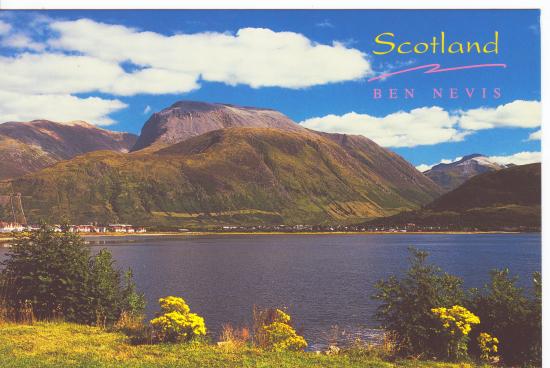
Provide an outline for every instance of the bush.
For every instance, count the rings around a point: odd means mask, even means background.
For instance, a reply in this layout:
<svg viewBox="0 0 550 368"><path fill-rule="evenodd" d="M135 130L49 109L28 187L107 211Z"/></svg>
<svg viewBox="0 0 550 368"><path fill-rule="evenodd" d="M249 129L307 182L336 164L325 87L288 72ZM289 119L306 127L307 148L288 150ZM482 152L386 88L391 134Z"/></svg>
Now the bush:
<svg viewBox="0 0 550 368"><path fill-rule="evenodd" d="M292 350L296 351L305 349L308 346L306 340L295 331L291 324L291 316L279 309L262 309L255 307L253 311L254 327L254 337L257 346L275 351L279 351Z"/></svg>
<svg viewBox="0 0 550 368"><path fill-rule="evenodd" d="M542 323L541 307L542 297L540 272L533 275L533 291L529 294L517 286L517 277L510 277L508 269L491 271L491 282L481 290L474 289L465 298L461 279L442 272L436 267L426 264L426 253L411 249L411 266L403 278L390 277L388 280L377 282L377 292L373 298L381 302L377 312L383 328L396 338L397 354L447 358L466 358L467 351L472 356L479 357L483 360L494 360L498 350L502 362L509 365L529 365L540 366L542 355ZM467 338L470 334L478 337L472 342ZM467 309L459 305L465 305Z"/></svg>
<svg viewBox="0 0 550 368"><path fill-rule="evenodd" d="M30 304L33 314L39 319L55 319L61 317L70 322L105 325L112 325L120 316L123 311L133 314L141 313L144 306L143 296L136 293L134 284L130 274L123 279L120 271L115 269L111 254L105 249L92 258L89 248L79 235L71 233L66 229L58 234L44 224L39 230L16 235L2 264L4 268L1 275L4 287L5 302L14 313L13 319L17 319L17 314Z"/></svg>
<svg viewBox="0 0 550 368"><path fill-rule="evenodd" d="M396 343L396 350L399 355L425 355L439 357L446 357L448 349L444 339L441 339L441 323L431 310L438 307L460 305L464 298L461 279L443 272L438 268L426 263L427 253L410 248L410 267L402 279L392 276L387 280L381 280L376 284L377 292L372 298L381 302L378 308L376 316L380 321L383 328L394 336Z"/></svg>
<svg viewBox="0 0 550 368"><path fill-rule="evenodd" d="M480 359L483 361L491 361L493 357L496 358L496 354L498 351L498 346L499 340L496 338L485 332L481 332L478 337L477 340L480 351Z"/></svg>
<svg viewBox="0 0 550 368"><path fill-rule="evenodd" d="M517 286L517 277L510 277L508 268L503 270L495 270L491 272L491 282L481 290L474 290L470 301L471 307L480 316L481 322L479 326L479 331L487 331L496 337L499 341L501 358L505 363L513 365L527 363L536 365L540 364L542 347L541 346L542 330L540 274L536 273L533 278L534 286L534 291L531 298L526 295L523 289Z"/></svg>
<svg viewBox="0 0 550 368"><path fill-rule="evenodd" d="M479 324L480 322L479 318L467 309L459 305L455 305L450 308L441 307L439 308L433 308L431 311L441 322L443 329L442 337L445 338L447 346L447 357L455 360L467 358L469 335L473 325Z"/></svg>
<svg viewBox="0 0 550 368"><path fill-rule="evenodd" d="M204 319L195 313L190 313L190 309L183 298L170 296L158 299L162 311L150 322L153 329L155 340L161 342L173 342L188 341L196 337L206 335L206 329Z"/></svg>

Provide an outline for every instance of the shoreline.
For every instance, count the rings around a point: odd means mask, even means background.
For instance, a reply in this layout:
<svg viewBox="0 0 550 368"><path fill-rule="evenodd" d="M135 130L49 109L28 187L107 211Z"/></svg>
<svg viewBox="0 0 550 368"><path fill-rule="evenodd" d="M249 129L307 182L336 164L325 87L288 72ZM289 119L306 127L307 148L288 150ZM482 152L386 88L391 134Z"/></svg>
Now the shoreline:
<svg viewBox="0 0 550 368"><path fill-rule="evenodd" d="M190 231L188 232L160 232L138 233L77 233L85 239L103 237L107 238L128 237L134 238L153 237L178 237L201 236L222 235L220 236L239 235L252 235L256 236L269 235L300 235L304 236L311 235L398 235L453 235L470 235L493 234L515 234L540 233L540 231L536 232L506 231L430 231L408 232L391 232L387 231L367 232L342 231L326 232L285 232L281 231L275 232L226 232L204 231L196 232ZM5 237L0 237L0 244L6 243L14 238L9 235Z"/></svg>
<svg viewBox="0 0 550 368"><path fill-rule="evenodd" d="M226 232L203 231L199 232L155 232L135 234L113 233L94 233L96 234L85 233L79 234L84 237L98 237L102 236L109 237L135 237L158 236L194 236L217 235L408 235L412 234L427 235L441 234L442 235L455 235L488 234L512 234L529 233L531 232L509 231L447 231L435 232L437 231L401 232L380 231L374 232L350 231L336 231L332 232L326 231L311 231L307 232L305 231L287 232L283 231L263 232ZM536 234L541 232L532 232Z"/></svg>

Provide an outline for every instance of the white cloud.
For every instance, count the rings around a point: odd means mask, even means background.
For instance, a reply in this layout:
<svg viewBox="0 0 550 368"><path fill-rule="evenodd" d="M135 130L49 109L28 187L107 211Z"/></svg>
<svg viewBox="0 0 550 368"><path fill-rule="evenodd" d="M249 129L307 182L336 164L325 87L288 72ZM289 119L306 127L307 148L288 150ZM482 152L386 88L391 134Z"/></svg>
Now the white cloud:
<svg viewBox="0 0 550 368"><path fill-rule="evenodd" d="M508 127L535 128L541 125L541 103L538 101L533 101L515 100L515 101L492 108L484 107L460 112L460 125L463 129L472 130L477 130Z"/></svg>
<svg viewBox="0 0 550 368"><path fill-rule="evenodd" d="M1 35L9 33L12 28L12 27L9 23L3 22L5 21L0 20L0 35Z"/></svg>
<svg viewBox="0 0 550 368"><path fill-rule="evenodd" d="M539 130L534 132L530 134L528 140L541 140L542 134L542 132L540 128Z"/></svg>
<svg viewBox="0 0 550 368"><path fill-rule="evenodd" d="M454 158L456 159L443 159L436 163L432 164L421 164L415 167L420 171L423 172L428 170L439 164L447 164L451 163L456 162L462 159L462 156L458 157Z"/></svg>
<svg viewBox="0 0 550 368"><path fill-rule="evenodd" d="M493 162L503 165L511 164L520 165L528 164L530 163L541 162L541 152L529 152L525 151L505 156L489 156L488 159ZM440 162L432 164L421 164L415 167L420 171L424 172L441 163L450 164L448 163L456 162L462 159L462 157L457 157L454 159L442 159Z"/></svg>
<svg viewBox="0 0 550 368"><path fill-rule="evenodd" d="M47 46L43 44L38 42L33 41L31 38L24 34L20 33L17 33L4 38L1 43L3 47L7 47L19 49L26 49L36 51L44 51Z"/></svg>
<svg viewBox="0 0 550 368"><path fill-rule="evenodd" d="M335 133L359 134L365 136L386 147L412 147L422 145L432 145L440 143L460 141L477 130L510 127L531 128L540 126L541 114L539 101L530 101L516 100L509 103L492 108L485 107L463 111L449 112L440 107L434 106L414 109L409 112L401 111L380 117L352 112L341 115L329 115L322 117L313 117L301 122L305 127L316 130ZM540 132L534 132L529 139L540 139Z"/></svg>
<svg viewBox="0 0 550 368"><path fill-rule="evenodd" d="M60 21L51 23L51 28L59 33L59 37L50 39L49 44L54 48L67 51L77 51L89 56L116 63L129 61L139 66L162 70L166 73L175 73L214 82L222 82L230 85L245 84L254 88L273 87L300 88L329 83L360 79L372 73L371 66L364 53L335 42L331 45L317 44L299 33L287 32L275 32L269 29L259 28L245 28L238 30L236 34L222 33L210 33L180 34L168 36L152 32L140 31L122 26L105 24L86 19L82 19L75 21ZM145 85L142 92L148 93L147 89L151 85Z"/></svg>
<svg viewBox="0 0 550 368"><path fill-rule="evenodd" d="M531 163L541 162L542 158L541 152L529 152L525 151L506 156L493 156L487 157L491 160L495 162L503 165L508 164L523 165Z"/></svg>
<svg viewBox="0 0 550 368"><path fill-rule="evenodd" d="M27 121L41 118L61 122L65 122L77 120L83 120L96 125L108 125L115 122L107 116L111 113L127 107L127 105L117 99L111 100L96 97L80 98L68 95L56 94L26 95L12 92L0 91L0 122L13 121Z"/></svg>
<svg viewBox="0 0 550 368"><path fill-rule="evenodd" d="M152 110L150 105L147 105L144 110L143 113L144 114L148 114Z"/></svg>
<svg viewBox="0 0 550 368"><path fill-rule="evenodd" d="M329 45L317 43L298 33L273 31L261 28L243 28L234 33L212 33L180 34L169 36L153 32L141 31L123 26L105 24L86 19L71 21L57 21L47 17L34 20L29 25L34 33L11 33L11 25L0 20L1 46L19 50L17 54L10 56L0 56L0 92L7 96L21 96L27 101L56 101L57 109L35 104L21 114L10 108L0 110L0 121L44 118L54 120L69 120L65 115L72 116L75 105L80 108L80 115L74 118L105 124L111 123L107 112L121 108L122 102L115 100L80 98L74 95L81 93L103 93L118 96L130 96L138 94L171 94L184 93L200 88L200 80L224 83L230 85L245 84L254 88L267 87L302 88L329 83L360 79L371 74L371 66L365 54L335 41ZM49 35L37 43L31 35ZM133 64L132 72L124 68L127 64Z"/></svg>
<svg viewBox="0 0 550 368"><path fill-rule="evenodd" d="M198 87L193 76L159 69L147 68L127 74L119 64L89 56L67 55L59 53L44 53L38 54L24 53L14 57L0 57L0 65L3 71L0 75L0 85L2 89L16 92L37 94L44 93L69 94L91 92L95 91L125 96L144 92L152 94L187 92Z"/></svg>
<svg viewBox="0 0 550 368"><path fill-rule="evenodd" d="M423 164L419 164L421 165L416 166L416 169L421 172L424 172L432 168L435 164L433 165Z"/></svg>
<svg viewBox="0 0 550 368"><path fill-rule="evenodd" d="M386 147L412 147L422 145L431 145L444 142L455 141L461 141L469 132L460 131L455 127L457 123L457 117L453 116L440 107L433 106L414 109L409 112L402 111L390 114L383 117L377 117L366 114L360 114L353 112L341 116L333 115L308 119L300 123L305 127L326 132L333 132L363 135Z"/></svg>

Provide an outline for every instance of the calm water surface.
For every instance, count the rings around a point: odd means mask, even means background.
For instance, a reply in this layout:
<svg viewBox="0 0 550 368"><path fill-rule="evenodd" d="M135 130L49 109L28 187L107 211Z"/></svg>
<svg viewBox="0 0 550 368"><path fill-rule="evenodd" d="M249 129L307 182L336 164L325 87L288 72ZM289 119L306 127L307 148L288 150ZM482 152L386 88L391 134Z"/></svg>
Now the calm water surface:
<svg viewBox="0 0 550 368"><path fill-rule="evenodd" d="M314 347L325 344L332 334L335 324L349 339L357 335L367 339L376 334L372 329L378 326L373 316L377 304L371 299L375 282L392 274L399 274L407 268L408 247L412 245L430 253L429 260L450 273L463 277L466 287L480 287L487 282L489 269L506 267L519 276L522 285L529 286L531 274L541 268L541 234L493 234L427 235L400 234L396 235L237 235L203 236L162 239L157 237L122 239L94 238L93 249L109 248L120 267L133 269L138 288L146 294L148 302L147 314L151 317L157 308L157 299L167 295L184 296L193 311L204 316L208 327L216 337L223 322L241 325L250 323L252 305L271 306L286 306L293 317L295 324Z"/></svg>

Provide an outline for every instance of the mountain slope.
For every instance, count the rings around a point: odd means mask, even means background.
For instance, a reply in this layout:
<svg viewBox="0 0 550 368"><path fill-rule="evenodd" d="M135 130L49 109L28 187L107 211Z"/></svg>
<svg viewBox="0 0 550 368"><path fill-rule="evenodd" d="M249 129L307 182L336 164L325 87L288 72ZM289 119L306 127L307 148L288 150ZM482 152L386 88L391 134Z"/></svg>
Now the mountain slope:
<svg viewBox="0 0 550 368"><path fill-rule="evenodd" d="M17 177L29 172L37 171L58 161L56 158L46 152L45 152L38 147L26 144L12 138L0 135L0 180Z"/></svg>
<svg viewBox="0 0 550 368"><path fill-rule="evenodd" d="M143 127L138 140L132 150L137 151L151 146L160 147L180 142L192 137L214 130L235 127L252 127L277 128L282 130L299 131L304 129L283 114L275 110L250 107L245 107L226 104L217 104L193 101L180 101L163 110L153 114Z"/></svg>
<svg viewBox="0 0 550 368"><path fill-rule="evenodd" d="M127 133L111 132L80 121L69 123L58 123L45 120L36 120L29 122L9 122L0 124L0 180L20 176L43 168L61 160L69 159L77 155L98 150L110 150L122 152L127 152L137 139L135 135Z"/></svg>
<svg viewBox="0 0 550 368"><path fill-rule="evenodd" d="M506 166L493 162L486 157L480 154L473 154L464 157L458 161L447 164L443 163L436 165L429 170L425 171L424 174L430 178L448 192L449 191L456 188L469 179L482 173L496 171L506 167Z"/></svg>
<svg viewBox="0 0 550 368"><path fill-rule="evenodd" d="M103 222L120 221L153 225L200 226L217 224L342 223L396 213L403 210L415 208L430 201L439 194L439 188L400 157L365 139L357 137L322 135L305 130L299 132L264 128L230 128L207 133L157 151L144 150L128 154L109 152L94 152L60 163L36 173L11 181L14 190L22 193L26 212L33 222L41 218L56 222L66 215L72 222Z"/></svg>
<svg viewBox="0 0 550 368"><path fill-rule="evenodd" d="M441 196L425 207L435 211L462 211L474 208L494 206L513 205L531 206L532 205L540 205L541 201L541 163L533 164L512 167L494 172L476 176L454 190Z"/></svg>
<svg viewBox="0 0 550 368"><path fill-rule="evenodd" d="M489 172L473 177L457 188L441 196L420 210L407 212L376 221L372 223L396 226L401 226L408 223L425 226L431 226L447 228L474 228L490 230L507 229L539 229L541 225L541 164L537 163L512 167L493 172Z"/></svg>

